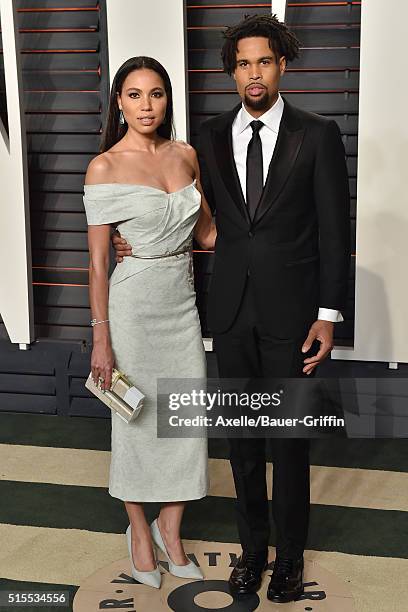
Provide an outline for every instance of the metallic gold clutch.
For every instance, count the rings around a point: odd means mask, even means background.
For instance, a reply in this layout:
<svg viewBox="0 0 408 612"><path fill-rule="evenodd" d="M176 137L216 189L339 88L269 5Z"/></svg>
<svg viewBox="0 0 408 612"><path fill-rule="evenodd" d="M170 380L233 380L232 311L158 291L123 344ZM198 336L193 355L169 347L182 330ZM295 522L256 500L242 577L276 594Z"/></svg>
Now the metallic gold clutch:
<svg viewBox="0 0 408 612"><path fill-rule="evenodd" d="M91 371L84 386L89 390L107 406L119 416L127 423L134 421L142 409L143 405L144 394L133 385L123 373L113 367L112 376L112 382L110 388L104 391L100 387L94 383Z"/></svg>

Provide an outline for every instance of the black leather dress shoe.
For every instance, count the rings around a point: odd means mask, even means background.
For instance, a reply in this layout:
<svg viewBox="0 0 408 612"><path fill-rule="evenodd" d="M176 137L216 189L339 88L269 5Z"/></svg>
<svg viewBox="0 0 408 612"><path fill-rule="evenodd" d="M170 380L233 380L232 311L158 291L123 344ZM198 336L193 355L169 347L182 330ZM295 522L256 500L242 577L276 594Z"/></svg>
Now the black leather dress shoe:
<svg viewBox="0 0 408 612"><path fill-rule="evenodd" d="M260 588L262 580L262 573L268 566L267 551L263 553L257 553L243 552L234 568L228 581L231 591L235 595L244 595L254 593Z"/></svg>
<svg viewBox="0 0 408 612"><path fill-rule="evenodd" d="M304 592L303 575L303 565L304 567L303 556L299 560L294 560L283 558L276 558L274 568L268 588L267 593L267 598L272 601L277 603L293 601Z"/></svg>

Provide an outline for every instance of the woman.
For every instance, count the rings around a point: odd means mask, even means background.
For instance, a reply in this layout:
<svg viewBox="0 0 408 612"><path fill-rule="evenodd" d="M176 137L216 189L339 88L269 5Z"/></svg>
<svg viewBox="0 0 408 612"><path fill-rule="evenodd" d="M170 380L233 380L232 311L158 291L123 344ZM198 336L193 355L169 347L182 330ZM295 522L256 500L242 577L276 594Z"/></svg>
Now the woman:
<svg viewBox="0 0 408 612"><path fill-rule="evenodd" d="M180 525L186 500L204 498L208 489L206 438L174 439L156 439L156 383L158 378L204 378L206 373L204 352L193 284L191 243L193 234L203 248L213 248L215 241L215 228L200 183L199 168L196 153L190 145L174 140L172 90L168 74L161 64L152 58L142 56L129 59L119 68L112 85L107 122L100 154L90 162L85 178L84 201L88 222L90 302L94 322L91 364L94 382L102 379L102 388L109 388L113 366L126 373L130 379L146 396L142 410L135 422L128 424L112 413L112 449L109 485L109 494L124 501L130 523L126 532L133 576L138 581L159 588L161 579L154 546L161 548L169 560L169 572L182 577L203 578L201 571L186 557L180 537ZM109 253L111 224L117 225L133 249L133 255L116 267L108 281ZM163 502L159 516L149 527L144 514L143 502Z"/></svg>

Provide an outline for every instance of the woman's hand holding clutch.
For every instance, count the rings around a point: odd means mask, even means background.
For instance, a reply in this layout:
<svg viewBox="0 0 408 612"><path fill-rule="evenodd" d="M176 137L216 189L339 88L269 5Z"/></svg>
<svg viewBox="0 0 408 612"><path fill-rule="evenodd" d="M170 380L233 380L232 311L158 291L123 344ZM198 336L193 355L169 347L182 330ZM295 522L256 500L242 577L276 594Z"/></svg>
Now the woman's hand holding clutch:
<svg viewBox="0 0 408 612"><path fill-rule="evenodd" d="M114 358L112 348L109 340L105 338L98 340L94 339L94 343L91 358L91 364L92 376L95 384L98 384L100 378L101 380L101 384L100 388L103 390L110 388L112 380L112 370L114 366Z"/></svg>

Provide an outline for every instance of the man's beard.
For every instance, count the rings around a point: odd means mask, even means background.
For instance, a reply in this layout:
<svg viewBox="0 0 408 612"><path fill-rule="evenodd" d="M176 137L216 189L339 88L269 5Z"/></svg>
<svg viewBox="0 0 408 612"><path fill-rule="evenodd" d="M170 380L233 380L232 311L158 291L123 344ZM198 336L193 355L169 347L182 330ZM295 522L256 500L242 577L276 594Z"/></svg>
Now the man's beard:
<svg viewBox="0 0 408 612"><path fill-rule="evenodd" d="M270 105L269 102L269 96L266 90L263 95L259 97L255 98L251 98L245 93L244 102L247 107L257 111L263 110L267 111Z"/></svg>

